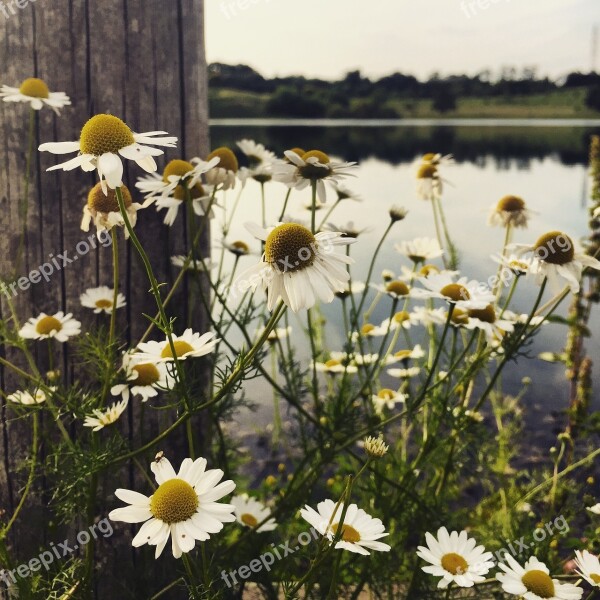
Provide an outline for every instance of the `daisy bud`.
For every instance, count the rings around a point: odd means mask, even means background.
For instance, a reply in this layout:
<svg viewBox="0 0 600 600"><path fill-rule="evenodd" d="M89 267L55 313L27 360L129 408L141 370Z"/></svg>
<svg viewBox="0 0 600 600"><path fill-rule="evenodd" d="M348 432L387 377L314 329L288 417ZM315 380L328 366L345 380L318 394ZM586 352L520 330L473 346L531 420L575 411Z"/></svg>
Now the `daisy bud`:
<svg viewBox="0 0 600 600"><path fill-rule="evenodd" d="M375 437L370 436L364 439L364 449L368 456L373 459L378 459L383 457L389 451L389 446L385 444L382 437L375 438Z"/></svg>

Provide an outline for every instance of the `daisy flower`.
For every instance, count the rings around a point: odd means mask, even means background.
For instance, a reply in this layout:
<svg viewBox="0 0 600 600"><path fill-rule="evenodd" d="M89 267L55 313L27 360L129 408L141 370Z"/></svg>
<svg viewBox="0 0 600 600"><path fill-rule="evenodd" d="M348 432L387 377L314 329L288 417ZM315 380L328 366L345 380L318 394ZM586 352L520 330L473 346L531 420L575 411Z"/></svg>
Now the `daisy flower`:
<svg viewBox="0 0 600 600"><path fill-rule="evenodd" d="M575 556L576 554L575 563L577 566L577 571L592 587L600 587L600 561L598 557L586 550L582 551L575 550Z"/></svg>
<svg viewBox="0 0 600 600"><path fill-rule="evenodd" d="M420 344L416 344L413 349L404 349L394 352L392 355L388 356L386 363L391 364L398 362L406 361L411 360L417 360L424 357L425 353Z"/></svg>
<svg viewBox="0 0 600 600"><path fill-rule="evenodd" d="M249 255L251 252L249 245L245 242L241 240L236 240L231 242L223 242L223 247L233 254L238 258L244 256Z"/></svg>
<svg viewBox="0 0 600 600"><path fill-rule="evenodd" d="M28 406L32 405L41 404L45 402L47 398L45 392L38 388L33 394L28 391L23 391L19 390L7 396L7 400L14 403Z"/></svg>
<svg viewBox="0 0 600 600"><path fill-rule="evenodd" d="M176 267L203 272L208 272L216 267L216 263L208 262L199 259L193 260L191 256L181 255L176 255L171 257L171 264Z"/></svg>
<svg viewBox="0 0 600 600"><path fill-rule="evenodd" d="M387 370L388 375L395 378L406 379L415 377L419 375L421 370L419 367L411 367L407 368L396 368Z"/></svg>
<svg viewBox="0 0 600 600"><path fill-rule="evenodd" d="M178 360L184 360L188 358L192 358L204 356L212 352L220 339L213 339L216 333L210 332L200 335L188 327L181 336L172 336L173 344ZM171 361L174 359L171 347L167 338L162 342L153 341L140 343L134 356L135 360L139 361L160 362Z"/></svg>
<svg viewBox="0 0 600 600"><path fill-rule="evenodd" d="M271 511L261 503L245 494L232 497L231 502L235 510L235 516L238 522L242 525L250 528L255 529L257 525L269 517ZM256 529L258 533L275 530L278 524L272 518L265 521L261 526Z"/></svg>
<svg viewBox="0 0 600 600"><path fill-rule="evenodd" d="M130 352L123 353L122 365L122 369L125 373L126 383L113 386L111 389L112 396L116 396L120 395L124 400L128 400L131 394L141 396L142 402L146 402L149 398L157 396L159 390L169 389L171 379L168 374L165 363L159 362L150 362L140 361L134 353Z"/></svg>
<svg viewBox="0 0 600 600"><path fill-rule="evenodd" d="M46 170L62 169L66 171L81 167L83 171L97 170L103 190L106 194L107 186L113 189L122 186L123 166L122 158L135 161L144 171L153 172L158 169L153 157L163 154L163 150L151 146L176 147L177 137L155 137L167 134L162 131L154 131L142 134L133 133L124 121L112 115L101 114L90 118L82 128L79 141L40 144L39 150L61 155L78 151L77 157Z"/></svg>
<svg viewBox="0 0 600 600"><path fill-rule="evenodd" d="M447 319L447 312L442 308L430 309L422 306L418 306L413 308L412 312L410 314L410 324L420 324L425 326L436 325L444 325Z"/></svg>
<svg viewBox="0 0 600 600"><path fill-rule="evenodd" d="M579 600L583 594L583 590L574 584L568 583L562 583L556 579L552 579L546 566L535 557L530 558L523 567L511 556L507 552L503 557L508 564L501 563L497 564L504 573L497 573L496 578L502 583L502 588L506 593L522 597L525 600Z"/></svg>
<svg viewBox="0 0 600 600"><path fill-rule="evenodd" d="M585 509L594 514L600 515L600 503L598 503L593 506L589 507L585 507L587 508Z"/></svg>
<svg viewBox="0 0 600 600"><path fill-rule="evenodd" d="M265 230L254 224L246 224L247 229L265 243L263 256L259 263L243 272L238 278L235 286L242 291L255 288L259 285L268 292L268 309L272 310L279 298L295 312L312 307L319 300L328 303L332 302L336 292L343 291L350 277L345 266L354 262L350 257L334 251L337 247L352 244L355 240L343 237L337 232L320 232L313 235L309 229L301 225L293 223L284 223Z"/></svg>
<svg viewBox="0 0 600 600"><path fill-rule="evenodd" d="M318 372L322 372L331 375L346 373L352 374L359 372L356 366L335 358L331 358L325 362L316 362L315 367Z"/></svg>
<svg viewBox="0 0 600 600"><path fill-rule="evenodd" d="M358 554L369 555L369 550L386 552L391 550L390 546L378 540L388 535L380 519L373 518L355 504L349 504L341 528L341 539L335 544L335 549L345 549ZM329 499L319 503L316 511L307 505L300 512L301 516L321 534L332 541L338 532L340 526L339 522L343 513L343 504L338 505Z"/></svg>
<svg viewBox="0 0 600 600"><path fill-rule="evenodd" d="M469 281L466 277L461 278L455 281L452 275L445 273L431 275L426 278L420 278L419 280L426 289L413 289L413 296L424 298L437 298L442 299L462 309L483 309L495 301L495 295L486 285L474 280Z"/></svg>
<svg viewBox="0 0 600 600"><path fill-rule="evenodd" d="M355 295L360 294L366 289L366 285L362 282L358 281L348 281L345 286L345 288L343 291L339 291L334 294L341 299L346 299L351 295Z"/></svg>
<svg viewBox="0 0 600 600"><path fill-rule="evenodd" d="M390 318L386 318L380 325L379 329L385 333L389 330L393 331L399 328L408 329L419 322L414 319L413 314L406 311L398 311Z"/></svg>
<svg viewBox="0 0 600 600"><path fill-rule="evenodd" d="M286 151L285 155L289 162L282 162L275 172L275 179L285 184L289 187L301 190L312 184L316 184L317 197L321 203L326 203L326 192L324 183L325 179L337 184L344 177L353 175L349 171L356 167L356 163L348 162L333 161L328 155L319 150L311 150L300 156L292 151Z"/></svg>
<svg viewBox="0 0 600 600"><path fill-rule="evenodd" d="M393 205L388 211L392 223L396 223L405 219L408 213L408 211L405 207Z"/></svg>
<svg viewBox="0 0 600 600"><path fill-rule="evenodd" d="M332 223L325 223L324 229L331 231L337 231L348 237L357 238L362 234L372 231L371 227L360 228L355 225L354 221L350 221L343 225L336 225ZM324 208L326 206L319 203L317 203L316 209ZM312 205L308 205L304 208L308 210L312 210Z"/></svg>
<svg viewBox="0 0 600 600"><path fill-rule="evenodd" d="M127 407L128 403L128 399L124 399L113 404L103 411L99 409L94 409L91 415L86 416L84 422L83 426L93 428L92 431L98 431L109 425L114 424L120 417Z"/></svg>
<svg viewBox="0 0 600 600"><path fill-rule="evenodd" d="M370 458L374 459L378 459L383 457L389 450L389 445L386 444L382 436L376 438L372 436L368 436L368 437L364 439L363 446L366 453Z"/></svg>
<svg viewBox="0 0 600 600"><path fill-rule="evenodd" d="M511 226L517 228L526 228L531 215L530 211L526 208L525 201L520 197L511 195L507 195L500 199L498 203L492 207L488 220L488 225L494 226L505 227Z"/></svg>
<svg viewBox="0 0 600 600"><path fill-rule="evenodd" d="M545 276L554 292L561 291L561 279L565 281L573 293L577 293L580 288L580 281L584 267L600 270L600 261L588 255L576 252L573 240L565 233L558 231L552 231L543 235L532 245L513 244L512 248L517 248L519 253L533 252L533 259L530 271L534 274L540 283Z"/></svg>
<svg viewBox="0 0 600 600"><path fill-rule="evenodd" d="M61 310L53 315L48 315L42 312L38 317L30 318L24 326L19 330L19 336L25 339L34 339L39 340L53 338L62 343L67 342L70 337L80 334L81 323L73 318L71 313L64 314Z"/></svg>
<svg viewBox="0 0 600 600"><path fill-rule="evenodd" d="M35 110L40 110L45 106L52 108L55 113L59 114L62 108L71 104L70 98L63 92L50 92L48 86L42 79L36 78L27 78L21 84L19 88L16 88L4 85L0 88L0 96L4 102L20 102L29 103L30 107Z"/></svg>
<svg viewBox="0 0 600 600"><path fill-rule="evenodd" d="M521 276L530 272L533 260L531 257L519 256L513 253L506 255L492 255L491 257L493 261L501 265L512 272L516 276Z"/></svg>
<svg viewBox="0 0 600 600"><path fill-rule="evenodd" d="M346 186L342 183L334 183L333 188L336 193L338 202L345 200L351 200L357 202L361 202L364 200L359 195L352 191Z"/></svg>
<svg viewBox="0 0 600 600"><path fill-rule="evenodd" d="M490 344L498 343L506 334L514 330L514 323L506 319L499 319L496 310L493 305L490 304L483 309L470 309L467 314L468 318L464 326L468 329L479 329L484 332L487 340Z"/></svg>
<svg viewBox="0 0 600 600"><path fill-rule="evenodd" d="M452 154L443 155L440 153L426 153L420 159L422 163L432 164L438 166L448 166L454 164L454 159Z"/></svg>
<svg viewBox="0 0 600 600"><path fill-rule="evenodd" d="M101 286L96 288L90 288L83 293L80 297L81 304L84 307L93 309L96 314L103 312L107 314L111 314L113 309L114 295L114 290L106 286ZM122 293L118 293L117 300L116 309L122 308L127 305L125 297Z"/></svg>
<svg viewBox="0 0 600 600"><path fill-rule="evenodd" d="M264 162L252 168L244 167L240 169L238 174L240 181L244 184L248 179L252 179L261 184L267 183L273 179L275 171L281 162L275 158L272 162Z"/></svg>
<svg viewBox="0 0 600 600"><path fill-rule="evenodd" d="M366 323L361 327L360 331L356 331L352 332L351 340L355 342L361 337L365 338L376 337L381 337L387 334L390 326L386 327L382 326L384 325L377 326L371 323Z"/></svg>
<svg viewBox="0 0 600 600"><path fill-rule="evenodd" d="M383 415L384 409L393 410L397 404L406 402L408 395L386 388L380 390L376 395L372 395L372 401L376 414L380 416Z"/></svg>
<svg viewBox="0 0 600 600"><path fill-rule="evenodd" d="M406 297L410 295L410 289L407 284L403 281L399 280L393 280L385 283L385 285L371 284L369 285L377 290L381 294L386 294L392 298L397 299Z"/></svg>
<svg viewBox="0 0 600 600"><path fill-rule="evenodd" d="M123 227L125 222L119 208L116 192L110 188L105 193L102 188L101 183L98 183L89 191L87 203L83 210L83 215L81 223L81 229L86 232L89 231L91 222L94 221L99 239L103 231L109 231L115 226ZM137 212L152 203L154 199L148 199L142 204L133 202L131 194L129 190L126 186L121 186L121 191L126 212L131 226L134 227L137 222ZM129 238L129 232L125 228L125 237Z"/></svg>
<svg viewBox="0 0 600 600"><path fill-rule="evenodd" d="M219 163L220 158L216 157L209 162L205 162L198 159L195 164L184 160L178 159L171 160L166 166L161 176L157 174L152 174L137 180L136 187L149 198L155 199L157 210L168 208L164 221L166 225L171 226L177 217L180 207L186 199L188 192L191 199L194 213L200 216L206 215L209 210L211 195L210 191L205 189L200 182L202 174L214 167ZM211 211L210 216L214 216Z"/></svg>
<svg viewBox="0 0 600 600"><path fill-rule="evenodd" d="M159 454L151 467L159 486L150 497L131 490L119 489L115 490L115 496L130 505L112 511L109 515L110 520L131 523L144 523L132 541L134 548L146 544L156 546L155 558L159 558L171 535L173 556L177 559L194 548L196 540L205 541L209 539L211 534L221 532L224 523L235 521L234 505L216 502L235 490L235 482L228 480L219 483L225 473L219 469L206 470L207 462L203 457L193 461L189 458L184 459L177 475L168 459Z"/></svg>
<svg viewBox="0 0 600 600"><path fill-rule="evenodd" d="M248 162L249 168L253 169L265 163L270 163L276 160L276 155L262 144L249 139L243 139L235 143L245 156Z"/></svg>
<svg viewBox="0 0 600 600"><path fill-rule="evenodd" d="M421 567L423 571L434 576L441 577L437 587L445 590L452 582L461 587L470 587L485 580L485 576L494 565L492 552L486 552L482 545L477 546L476 540L469 537L466 531L448 533L446 527L441 527L437 533L437 538L427 531L426 536L427 546L418 546L417 555L432 566Z"/></svg>
<svg viewBox="0 0 600 600"><path fill-rule="evenodd" d="M436 239L424 237L420 237L410 241L404 241L394 245L397 252L407 257L416 264L437 258L442 256L444 252Z"/></svg>
<svg viewBox="0 0 600 600"><path fill-rule="evenodd" d="M234 188L236 183L236 179L239 169L239 164L237 159L232 150L226 147L219 147L211 152L206 158L206 162L209 163L215 158L219 158L219 163L204 174L206 182L213 187L217 187L222 190L226 190ZM201 159L192 159L192 163L199 161Z"/></svg>

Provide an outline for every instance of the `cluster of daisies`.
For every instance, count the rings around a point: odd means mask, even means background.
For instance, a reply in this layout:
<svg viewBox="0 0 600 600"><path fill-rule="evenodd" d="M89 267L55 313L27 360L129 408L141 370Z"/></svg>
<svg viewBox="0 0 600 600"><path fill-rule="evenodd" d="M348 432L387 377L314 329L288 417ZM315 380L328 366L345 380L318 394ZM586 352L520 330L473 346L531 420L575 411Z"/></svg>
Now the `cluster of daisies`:
<svg viewBox="0 0 600 600"><path fill-rule="evenodd" d="M218 502L233 491L237 485L231 480L222 481L225 472L219 469L207 469L207 461L203 458L193 459L185 458L177 473L170 462L161 451L150 465L158 486L149 497L133 490L117 489L114 495L128 505L109 512L109 519L130 523L144 523L131 542L134 547L145 545L155 546L155 557L159 558L170 537L173 556L179 558L194 548L197 540L203 542L222 530L225 523L235 522L258 533L270 532L276 529L278 524L272 516L270 508L247 494L232 497L230 503ZM372 517L355 504L345 506L330 499L317 504L317 511L307 505L299 514L323 536L335 543L335 547L364 555L370 554L369 550L380 551L390 551L390 546L378 540L388 535L381 521Z"/></svg>
<svg viewBox="0 0 600 600"><path fill-rule="evenodd" d="M469 588L483 582L491 569L496 565L492 553L488 552L464 531L453 531L449 533L445 527L440 527L435 538L430 532L426 533L426 546L420 546L416 554L430 565L422 567L424 572L439 578L438 588L445 589L452 584L461 588ZM553 578L548 567L534 556L530 557L524 564L520 564L512 555L505 551L497 565L500 571L495 575L505 593L529 600L579 600L585 591L578 585ZM575 551L574 568L576 574L594 588L600 587L600 559L585 549L584 551Z"/></svg>

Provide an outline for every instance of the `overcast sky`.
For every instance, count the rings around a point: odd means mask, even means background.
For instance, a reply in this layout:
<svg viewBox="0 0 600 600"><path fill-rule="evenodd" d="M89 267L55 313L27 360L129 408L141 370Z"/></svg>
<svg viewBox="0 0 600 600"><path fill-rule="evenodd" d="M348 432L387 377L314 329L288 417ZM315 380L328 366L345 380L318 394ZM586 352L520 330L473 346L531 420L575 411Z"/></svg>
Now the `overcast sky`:
<svg viewBox="0 0 600 600"><path fill-rule="evenodd" d="M437 0L205 0L208 62L243 63L248 64L267 76L298 74L334 79L350 70L357 69L374 78L399 70L423 78L434 72L473 74L489 67L496 73L503 64L520 67L536 65L540 73L555 77L573 70L590 70L592 25L600 22L600 0ZM600 50L597 65L600 69Z"/></svg>

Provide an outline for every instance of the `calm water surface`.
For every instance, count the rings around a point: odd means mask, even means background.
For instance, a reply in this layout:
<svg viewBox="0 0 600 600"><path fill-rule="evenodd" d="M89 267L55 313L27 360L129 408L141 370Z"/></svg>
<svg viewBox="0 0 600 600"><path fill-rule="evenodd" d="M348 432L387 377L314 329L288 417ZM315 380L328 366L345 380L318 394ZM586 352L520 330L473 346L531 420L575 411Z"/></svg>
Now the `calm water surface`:
<svg viewBox="0 0 600 600"><path fill-rule="evenodd" d="M588 232L588 195L587 154L590 134L600 133L600 121L572 122L488 122L485 126L453 122L387 123L374 124L332 123L315 125L277 122L218 122L211 126L212 146L232 145L244 136L259 141L279 154L290 147L319 148L336 157L360 162L357 178L348 179L348 186L363 197L362 203L347 201L339 205L330 221L341 224L353 221L359 228L370 228L351 249L357 261L352 274L355 279L364 279L372 253L388 222L387 210L393 204L403 205L410 211L407 219L395 226L376 264L375 279L384 267L399 272L402 258L392 249L395 242L420 236L435 236L430 204L418 199L415 194L413 161L425 152L453 153L457 163L443 171L446 181L443 202L450 232L461 253L460 269L465 276L485 280L494 274L496 265L489 256L500 251L503 243L503 230L486 226L488 209L507 193L522 196L534 214L528 230L518 230L514 242L532 242L542 233L559 228L578 240ZM531 376L534 382L525 400L531 444L543 456L552 430L563 426L565 419L558 413L566 407L568 394L563 365L546 363L535 358L528 361L522 359L505 370L504 383L507 392L517 392L522 376ZM241 224L246 221L260 221L260 187L254 182L249 182L230 239L252 240ZM532 355L544 350L559 352L564 348L566 327L550 324L537 338ZM342 349L343 329L338 305L334 304L322 308L328 322L328 342L330 349ZM268 221L275 221L281 209L286 190L280 183L267 184ZM531 307L538 289L532 282L522 282L512 304L525 313ZM309 212L303 207L310 202L310 191L292 193L288 213L295 218L309 219ZM591 321L592 336L585 343L593 360L599 355L600 323L596 311ZM373 315L373 323L388 317L389 305L382 301ZM261 389L252 382L246 389L250 398L257 401ZM266 402L259 413L261 422L269 421L270 403ZM254 262L254 257L242 259L241 268ZM254 242L254 250L259 254L260 246Z"/></svg>

